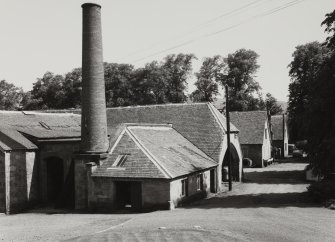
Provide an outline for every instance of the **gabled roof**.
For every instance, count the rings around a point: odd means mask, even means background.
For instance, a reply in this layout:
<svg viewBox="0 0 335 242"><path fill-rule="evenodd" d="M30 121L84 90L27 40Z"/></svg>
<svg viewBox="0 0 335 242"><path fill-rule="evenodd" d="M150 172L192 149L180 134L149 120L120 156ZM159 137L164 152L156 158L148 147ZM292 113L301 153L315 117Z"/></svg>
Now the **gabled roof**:
<svg viewBox="0 0 335 242"><path fill-rule="evenodd" d="M284 125L283 115L273 115L275 116L271 116L271 121L273 136L273 140L284 140L283 133L283 123ZM285 120L286 122L286 119Z"/></svg>
<svg viewBox="0 0 335 242"><path fill-rule="evenodd" d="M74 138L72 137L80 138L80 132L81 130L80 125L81 119L80 115L74 114L69 114L63 113L59 114L51 113L25 112L9 111L0 111L0 116L1 124L8 126L15 130L20 131L20 132L36 138L52 139L63 138Z"/></svg>
<svg viewBox="0 0 335 242"><path fill-rule="evenodd" d="M240 135L239 136L241 145L242 144L262 144L263 142L265 123L267 119L267 112L265 111L247 111L243 112L230 112L231 122L235 124L236 126L240 131Z"/></svg>
<svg viewBox="0 0 335 242"><path fill-rule="evenodd" d="M171 179L187 175L191 173L208 169L217 166L216 162L186 139L169 125L132 124L128 124L111 153L105 162L94 171L93 176L100 176L132 178L162 178ZM122 152L128 153L128 157L123 166L119 168L113 167L113 163ZM126 149L124 146L128 146Z"/></svg>
<svg viewBox="0 0 335 242"><path fill-rule="evenodd" d="M0 128L0 149L4 151L21 150L33 150L38 148L37 146L25 137L19 132L12 128L8 126L1 125Z"/></svg>
<svg viewBox="0 0 335 242"><path fill-rule="evenodd" d="M113 136L117 126L123 123L143 123L172 124L174 129L198 148L204 152L209 156L218 162L221 149L221 145L226 129L225 117L214 108L212 104L206 103L194 103L188 104L169 104L159 105L137 106L130 107L108 108L107 113L108 133ZM233 124L230 129L235 132L239 132Z"/></svg>

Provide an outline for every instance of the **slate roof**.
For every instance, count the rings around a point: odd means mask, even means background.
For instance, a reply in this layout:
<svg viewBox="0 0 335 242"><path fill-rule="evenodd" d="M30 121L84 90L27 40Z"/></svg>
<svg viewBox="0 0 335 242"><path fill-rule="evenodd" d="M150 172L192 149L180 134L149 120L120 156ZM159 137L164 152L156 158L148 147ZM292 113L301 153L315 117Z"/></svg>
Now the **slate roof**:
<svg viewBox="0 0 335 242"><path fill-rule="evenodd" d="M20 150L24 149L25 150L33 150L38 148L37 146L25 137L19 132L12 128L8 126L1 125L0 128L0 149L4 151Z"/></svg>
<svg viewBox="0 0 335 242"><path fill-rule="evenodd" d="M283 135L283 115L273 115L275 116L271 116L271 121L273 136L273 140L284 140Z"/></svg>
<svg viewBox="0 0 335 242"><path fill-rule="evenodd" d="M204 152L209 156L218 162L221 149L221 144L226 128L226 120L224 116L209 103L195 103L185 104L172 104L156 105L108 108L107 113L108 133L113 137L115 131L120 124L125 123L144 123L167 124L172 124L174 129L198 148ZM234 125L230 125L233 132L238 132L238 129Z"/></svg>
<svg viewBox="0 0 335 242"><path fill-rule="evenodd" d="M240 131L239 135L240 143L243 144L261 144L263 143L264 131L265 123L267 119L267 112L265 111L246 111L244 112L231 112L230 114L231 122L235 124L236 126Z"/></svg>
<svg viewBox="0 0 335 242"><path fill-rule="evenodd" d="M31 112L4 111L3 111L0 111L0 115L1 125L5 125L10 127L13 129L25 134L32 136L36 138L46 139L67 138L80 138L80 133L81 129L80 127L81 119L80 115L74 114L65 114L67 113L58 114Z"/></svg>
<svg viewBox="0 0 335 242"><path fill-rule="evenodd" d="M162 178L171 179L187 175L191 173L208 169L217 166L217 163L170 126L164 125L132 124L134 125L126 125L126 133L121 134L123 136L117 144L114 149L105 162L94 171L93 176L132 178ZM120 168L116 168L112 166L118 156L123 152L128 152L129 156L124 165Z"/></svg>

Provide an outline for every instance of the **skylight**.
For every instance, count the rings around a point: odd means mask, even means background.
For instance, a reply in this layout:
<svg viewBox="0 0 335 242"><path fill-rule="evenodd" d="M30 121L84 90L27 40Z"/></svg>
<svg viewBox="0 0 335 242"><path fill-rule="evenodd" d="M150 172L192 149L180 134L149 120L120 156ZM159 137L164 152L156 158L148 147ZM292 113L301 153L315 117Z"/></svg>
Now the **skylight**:
<svg viewBox="0 0 335 242"><path fill-rule="evenodd" d="M118 155L118 156L112 166L115 167L123 167L129 155L127 154L122 154Z"/></svg>

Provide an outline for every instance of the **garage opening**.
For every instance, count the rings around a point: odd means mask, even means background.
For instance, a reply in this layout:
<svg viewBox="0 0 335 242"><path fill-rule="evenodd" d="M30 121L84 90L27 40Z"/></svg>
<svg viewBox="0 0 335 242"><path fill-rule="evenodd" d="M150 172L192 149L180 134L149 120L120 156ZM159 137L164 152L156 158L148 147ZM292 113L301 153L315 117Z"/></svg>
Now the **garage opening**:
<svg viewBox="0 0 335 242"><path fill-rule="evenodd" d="M232 169L232 180L235 181L239 181L239 157L236 149L232 143L230 145L230 154ZM228 167L229 159L228 152L226 152L223 163L222 168L222 181L228 181Z"/></svg>
<svg viewBox="0 0 335 242"><path fill-rule="evenodd" d="M63 160L57 157L50 157L45 160L46 161L47 179L47 200L49 204L53 204L56 205L60 203L60 196L62 191L64 179L64 169Z"/></svg>
<svg viewBox="0 0 335 242"><path fill-rule="evenodd" d="M122 209L134 211L141 211L142 207L142 186L141 182L125 181L116 181L115 183L116 187L117 209Z"/></svg>

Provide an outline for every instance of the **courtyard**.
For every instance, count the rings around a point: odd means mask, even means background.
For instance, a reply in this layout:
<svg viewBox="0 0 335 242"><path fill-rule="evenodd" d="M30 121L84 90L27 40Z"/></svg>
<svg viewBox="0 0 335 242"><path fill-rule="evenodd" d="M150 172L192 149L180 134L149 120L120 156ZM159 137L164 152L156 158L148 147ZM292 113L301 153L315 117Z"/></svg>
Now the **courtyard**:
<svg viewBox="0 0 335 242"><path fill-rule="evenodd" d="M61 240L78 241L335 241L335 211L323 207L310 201L305 190L309 183L304 181L304 169L307 164L291 159L286 159L265 168L249 168L244 170L245 183L233 183L233 192L223 192L181 208L170 211L157 211L149 213L129 213L125 211L115 214L83 214L45 208L36 209L20 214L7 216L3 214L0 215L0 239L4 241L57 241Z"/></svg>

